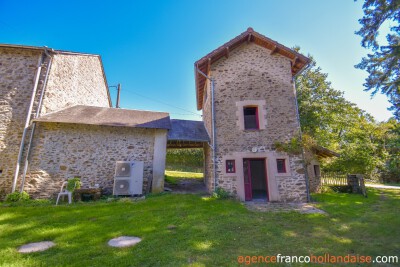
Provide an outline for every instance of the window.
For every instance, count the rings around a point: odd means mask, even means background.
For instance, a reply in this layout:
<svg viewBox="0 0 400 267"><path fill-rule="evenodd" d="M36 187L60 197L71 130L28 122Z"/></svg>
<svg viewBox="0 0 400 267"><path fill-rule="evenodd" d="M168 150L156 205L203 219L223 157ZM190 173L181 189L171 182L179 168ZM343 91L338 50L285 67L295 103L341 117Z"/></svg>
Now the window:
<svg viewBox="0 0 400 267"><path fill-rule="evenodd" d="M247 130L257 130L259 129L258 112L258 108L256 107L245 107L243 108L244 120L244 129Z"/></svg>
<svg viewBox="0 0 400 267"><path fill-rule="evenodd" d="M320 170L320 166L318 165L314 165L314 173L315 177L317 177L321 176Z"/></svg>
<svg viewBox="0 0 400 267"><path fill-rule="evenodd" d="M286 168L285 159L278 159L276 160L277 164L277 169L278 173L286 173Z"/></svg>
<svg viewBox="0 0 400 267"><path fill-rule="evenodd" d="M253 131L257 130L258 131L265 130L267 125L266 114L267 111L266 100L253 100L249 99L247 100L243 100L235 102L236 107L237 107L236 111L237 119L237 125L240 130L249 131Z"/></svg>
<svg viewBox="0 0 400 267"><path fill-rule="evenodd" d="M235 160L226 160L226 173L235 173Z"/></svg>

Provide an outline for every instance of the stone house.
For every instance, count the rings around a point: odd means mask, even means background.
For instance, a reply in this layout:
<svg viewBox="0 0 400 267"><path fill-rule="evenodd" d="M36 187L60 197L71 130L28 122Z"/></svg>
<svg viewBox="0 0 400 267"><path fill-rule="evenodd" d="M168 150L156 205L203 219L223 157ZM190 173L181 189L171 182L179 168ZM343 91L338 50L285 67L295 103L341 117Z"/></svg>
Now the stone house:
<svg viewBox="0 0 400 267"><path fill-rule="evenodd" d="M34 197L48 197L59 191L62 181L72 176L80 176L85 187L97 182L104 188L110 190L112 186L115 161L124 160L137 160L144 161L144 190L149 190L148 185L152 179L153 191L162 190L164 174L167 132L170 126L168 113L116 109L112 108L107 82L100 55L96 55L56 50L46 48L14 45L0 45L0 192L9 193L11 188L19 190L24 179L24 189Z"/></svg>
<svg viewBox="0 0 400 267"><path fill-rule="evenodd" d="M318 187L318 162L316 157L305 158L302 154L279 152L276 148L276 143L284 143L301 136L294 78L310 63L308 58L250 29L195 62L195 74L197 109L203 111L203 121L170 120L169 113L118 109L112 108L108 87L100 56L34 47L10 45L0 45L0 190L6 193L12 188L23 188L35 197L47 197L57 192L62 181L72 176L81 176L84 187L96 184L111 192L115 161L139 160L144 162L144 191L163 191L166 148L204 147L204 173L206 186L211 193L219 186L228 191L241 200L254 200L290 202L308 201L310 189L314 192ZM312 174L309 182L307 173Z"/></svg>
<svg viewBox="0 0 400 267"><path fill-rule="evenodd" d="M309 191L302 154L289 154L275 150L276 142L284 143L300 135L300 124L299 124L294 76L301 72L309 63L308 58L260 34L249 28L248 30L213 51L196 62L195 69L197 108L203 111L203 121L211 140L211 145L205 145L205 180L208 190L213 191L217 186L225 189L244 201L260 199L270 201L295 202L307 201Z"/></svg>

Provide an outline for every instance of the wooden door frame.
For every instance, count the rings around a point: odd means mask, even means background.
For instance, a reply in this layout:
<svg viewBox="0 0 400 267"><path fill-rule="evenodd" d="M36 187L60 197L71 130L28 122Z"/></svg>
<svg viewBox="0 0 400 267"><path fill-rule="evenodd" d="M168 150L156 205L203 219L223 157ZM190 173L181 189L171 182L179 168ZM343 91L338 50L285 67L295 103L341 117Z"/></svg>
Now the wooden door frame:
<svg viewBox="0 0 400 267"><path fill-rule="evenodd" d="M253 158L243 158L242 161L242 165L246 159L247 160L249 161L248 169L249 181L251 189L251 200L253 200L252 189L251 172L251 168L250 161L253 160L263 160L264 166L265 175L266 187L267 200L269 203L270 198L268 182L268 172L267 159L266 157L262 157L258 158L257 157ZM245 200L246 198L246 193L245 184L244 186ZM244 174L244 169L243 171L243 176ZM243 178L243 182L244 184L244 180Z"/></svg>

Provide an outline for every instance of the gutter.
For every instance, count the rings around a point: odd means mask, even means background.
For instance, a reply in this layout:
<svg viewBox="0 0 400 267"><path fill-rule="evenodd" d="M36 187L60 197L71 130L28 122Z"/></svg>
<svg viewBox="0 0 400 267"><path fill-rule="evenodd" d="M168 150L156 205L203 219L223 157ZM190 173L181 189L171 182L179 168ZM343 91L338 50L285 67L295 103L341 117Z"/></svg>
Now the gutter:
<svg viewBox="0 0 400 267"><path fill-rule="evenodd" d="M294 93L295 98L295 102L297 117L298 122L299 126L299 137L301 141L302 139L302 132L300 123L300 119L298 103L297 96L296 83L295 81L297 76L304 72L309 66L310 61L309 63L308 61L307 63L296 75L292 77ZM309 180L308 167L306 163L306 158L305 154L304 147L302 147L303 167L305 171L306 195L307 193L307 202L310 202L310 197Z"/></svg>
<svg viewBox="0 0 400 267"><path fill-rule="evenodd" d="M48 78L52 63L53 58L51 54L48 53L48 49L49 48L45 47L44 52L47 57L49 57L49 61L47 65L47 68L41 93L37 108L36 113L34 116L34 120L37 119L40 115L43 100ZM36 127L36 122L34 121L32 123L32 128L27 150L24 167L20 190L21 194L24 190L24 186L26 178L26 176L29 164L29 158L31 150L34 135ZM51 49L52 53L55 50Z"/></svg>
<svg viewBox="0 0 400 267"><path fill-rule="evenodd" d="M208 76L204 73L196 66L195 67L195 71L202 75L203 76L210 81L211 85L211 107L212 127L212 145L209 146L212 148L213 169L214 183L214 192L216 189L217 185L216 164L216 147L217 149L216 142L216 138L215 117L215 110L214 97L215 87L214 78ZM195 77L197 76L196 74ZM197 78L196 81L197 83Z"/></svg>
<svg viewBox="0 0 400 267"><path fill-rule="evenodd" d="M24 148L24 139L25 141L27 131L30 123L30 119L36 94L38 85L40 78L41 70L45 54L46 53L42 52L39 57L38 60L37 69L35 77L34 84L32 91L31 100L29 106L28 111L22 136L20 145L18 157L15 170L12 187L12 193L14 193L16 188L18 176L20 168L20 163L21 161Z"/></svg>

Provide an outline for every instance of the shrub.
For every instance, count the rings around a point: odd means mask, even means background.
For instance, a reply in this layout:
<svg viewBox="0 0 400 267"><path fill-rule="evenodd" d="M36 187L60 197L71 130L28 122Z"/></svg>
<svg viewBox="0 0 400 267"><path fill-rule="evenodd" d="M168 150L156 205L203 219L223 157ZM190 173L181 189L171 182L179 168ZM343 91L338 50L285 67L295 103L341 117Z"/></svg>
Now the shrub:
<svg viewBox="0 0 400 267"><path fill-rule="evenodd" d="M226 199L231 197L229 192L224 189L220 187L217 187L213 193L213 197L219 199Z"/></svg>
<svg viewBox="0 0 400 267"><path fill-rule="evenodd" d="M29 194L24 191L22 192L17 192L11 193L6 196L5 201L10 203L11 202L28 201L30 198Z"/></svg>
<svg viewBox="0 0 400 267"><path fill-rule="evenodd" d="M166 169L171 170L177 171L192 172L203 172L203 149L199 148L200 149L194 148L196 149L168 149L166 157Z"/></svg>
<svg viewBox="0 0 400 267"><path fill-rule="evenodd" d="M326 185L321 187L320 193L352 193L352 187L347 185Z"/></svg>
<svg viewBox="0 0 400 267"><path fill-rule="evenodd" d="M67 189L68 191L72 192L76 189L82 188L81 187L81 182L79 177L75 177L73 178L68 180Z"/></svg>

